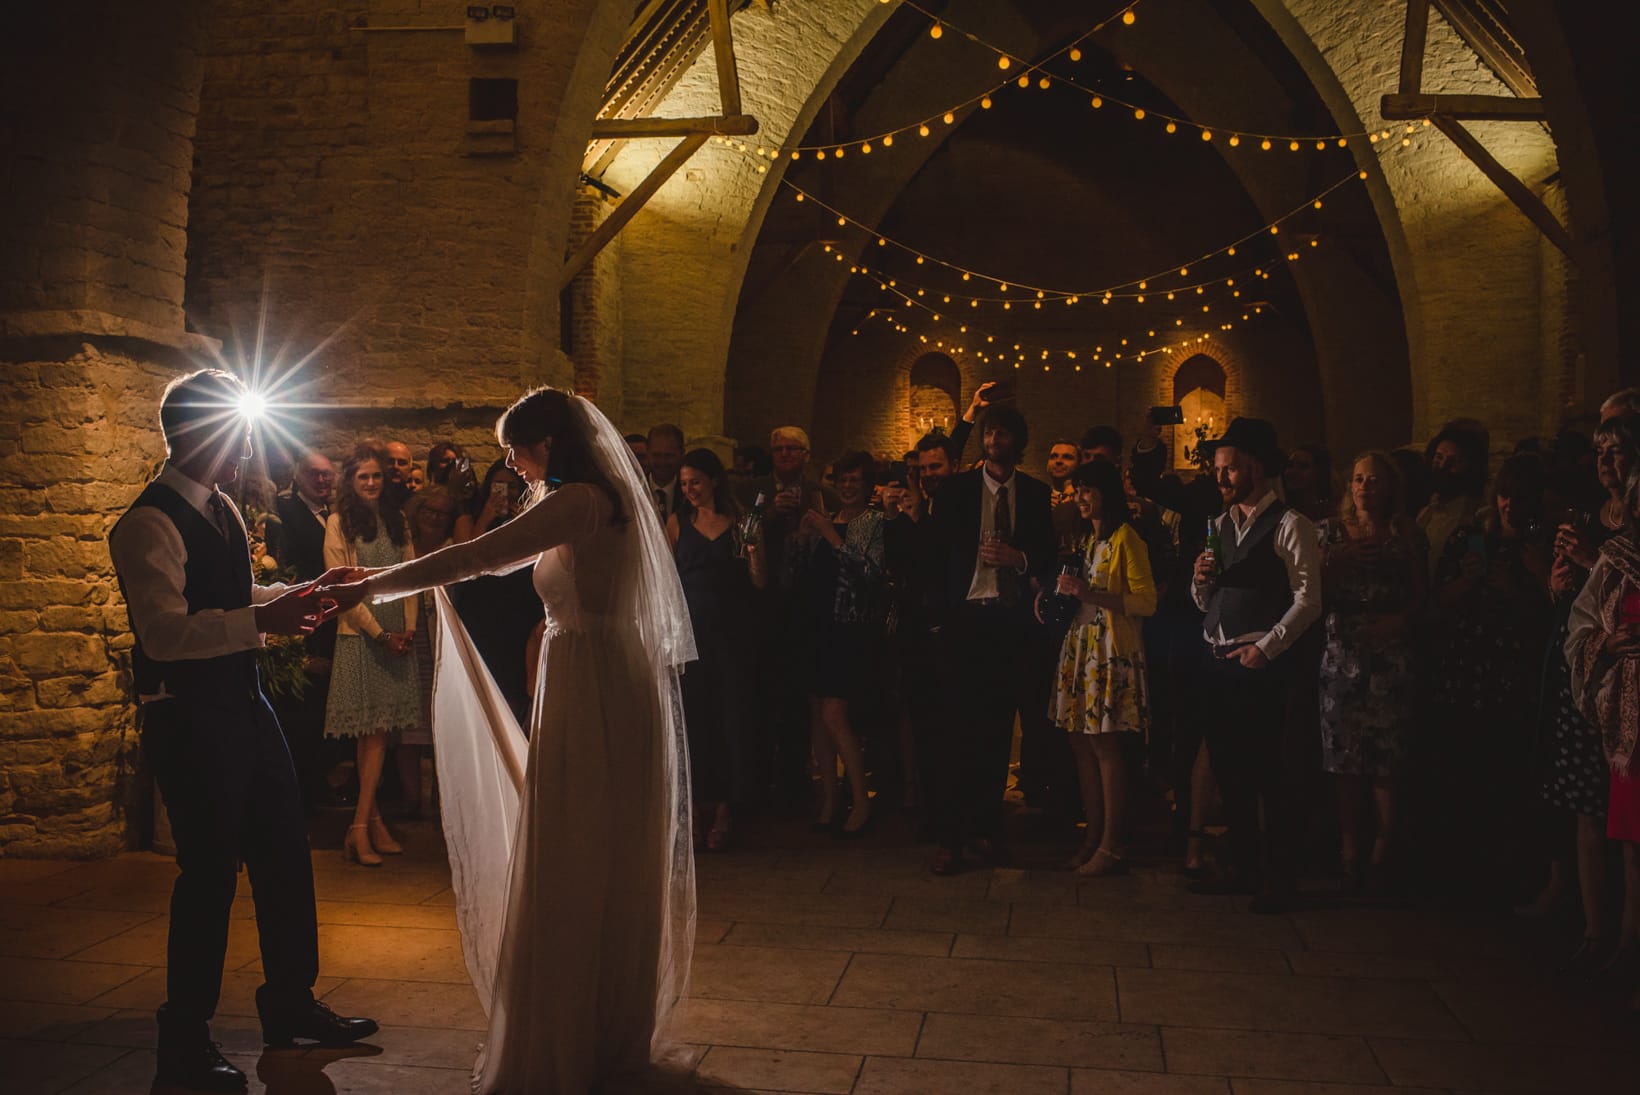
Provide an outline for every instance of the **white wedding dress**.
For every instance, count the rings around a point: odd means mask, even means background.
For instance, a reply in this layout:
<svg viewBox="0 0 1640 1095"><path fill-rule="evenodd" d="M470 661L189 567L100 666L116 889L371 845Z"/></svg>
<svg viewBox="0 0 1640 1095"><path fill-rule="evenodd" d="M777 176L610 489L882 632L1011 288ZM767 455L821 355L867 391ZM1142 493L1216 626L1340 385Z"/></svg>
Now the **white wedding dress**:
<svg viewBox="0 0 1640 1095"><path fill-rule="evenodd" d="M525 740L441 590L439 594L433 729L444 822L466 963L490 1020L473 1076L474 1092L583 1095L595 1086L641 1079L663 1050L668 1016L685 991L694 928L694 892L688 811L687 755L676 676L693 651L686 607L657 521L621 438L591 405L577 399L599 439L627 519L613 524L610 496L584 483L564 486L490 534L385 571L370 579L370 595L379 601L534 561L534 585L545 606L546 623L529 739Z"/></svg>

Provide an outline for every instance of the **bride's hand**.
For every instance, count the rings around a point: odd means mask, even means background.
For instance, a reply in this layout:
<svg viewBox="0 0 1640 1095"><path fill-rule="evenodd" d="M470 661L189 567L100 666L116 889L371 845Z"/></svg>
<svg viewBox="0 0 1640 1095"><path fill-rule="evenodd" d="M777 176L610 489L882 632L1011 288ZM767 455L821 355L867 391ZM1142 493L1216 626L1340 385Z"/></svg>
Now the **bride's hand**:
<svg viewBox="0 0 1640 1095"><path fill-rule="evenodd" d="M321 622L326 622L356 606L368 596L368 571L360 570L361 574L365 576L360 580L326 587L321 585L316 587L315 594L320 600L323 611Z"/></svg>

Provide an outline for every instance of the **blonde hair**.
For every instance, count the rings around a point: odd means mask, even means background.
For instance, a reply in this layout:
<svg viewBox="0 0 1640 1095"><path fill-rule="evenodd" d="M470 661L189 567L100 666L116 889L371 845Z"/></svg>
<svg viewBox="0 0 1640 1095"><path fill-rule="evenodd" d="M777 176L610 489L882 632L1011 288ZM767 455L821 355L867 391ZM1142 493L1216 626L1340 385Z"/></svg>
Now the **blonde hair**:
<svg viewBox="0 0 1640 1095"><path fill-rule="evenodd" d="M1405 519L1403 498L1404 484L1399 465L1386 450L1373 449L1361 452L1353 458L1350 464L1350 473L1343 491L1338 510L1341 522L1347 525L1355 521L1359 516L1351 487L1354 467L1363 461L1370 460L1377 464L1388 485L1387 512L1382 518L1372 515L1377 519L1383 519L1394 536L1405 535Z"/></svg>
<svg viewBox="0 0 1640 1095"><path fill-rule="evenodd" d="M781 426L772 430L770 436L770 444L771 448L775 446L780 438L784 437L789 438L799 443L806 450L811 448L809 436L805 430L796 426Z"/></svg>

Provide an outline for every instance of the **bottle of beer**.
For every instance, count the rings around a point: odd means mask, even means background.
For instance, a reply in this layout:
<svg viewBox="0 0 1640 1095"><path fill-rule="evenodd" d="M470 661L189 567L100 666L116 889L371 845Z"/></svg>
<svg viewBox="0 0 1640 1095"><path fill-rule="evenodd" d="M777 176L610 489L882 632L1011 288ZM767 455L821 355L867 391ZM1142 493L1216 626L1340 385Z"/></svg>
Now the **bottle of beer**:
<svg viewBox="0 0 1640 1095"><path fill-rule="evenodd" d="M767 503L767 497L766 493L759 491L753 504L743 517L740 529L742 543L752 543L757 541L761 535Z"/></svg>
<svg viewBox="0 0 1640 1095"><path fill-rule="evenodd" d="M1044 617L1049 626L1058 631L1063 631L1068 628L1081 608L1081 602L1074 596L1056 590L1045 599L1044 608ZM1066 562L1061 569L1061 575L1066 576L1075 576L1081 567L1075 562Z"/></svg>
<svg viewBox="0 0 1640 1095"><path fill-rule="evenodd" d="M1205 552L1211 553L1213 557L1213 575L1217 576L1223 572L1221 537L1219 533L1217 520L1213 518L1208 518L1203 548Z"/></svg>

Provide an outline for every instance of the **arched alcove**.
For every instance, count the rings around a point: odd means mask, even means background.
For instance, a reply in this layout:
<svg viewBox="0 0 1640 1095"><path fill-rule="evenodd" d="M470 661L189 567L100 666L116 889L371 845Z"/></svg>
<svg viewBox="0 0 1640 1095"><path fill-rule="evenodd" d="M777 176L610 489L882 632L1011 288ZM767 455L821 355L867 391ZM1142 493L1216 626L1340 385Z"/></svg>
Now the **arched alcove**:
<svg viewBox="0 0 1640 1095"><path fill-rule="evenodd" d="M1174 461L1175 469L1191 469L1196 467L1193 450L1200 439L1219 436L1230 417L1227 399L1227 371L1217 360L1205 353L1197 353L1180 364L1173 376L1173 402L1182 409L1184 420L1180 432L1181 443L1175 446Z"/></svg>
<svg viewBox="0 0 1640 1095"><path fill-rule="evenodd" d="M944 353L928 353L916 359L909 369L907 402L908 428L916 438L936 427L949 432L955 424L961 395L961 372L955 362Z"/></svg>

